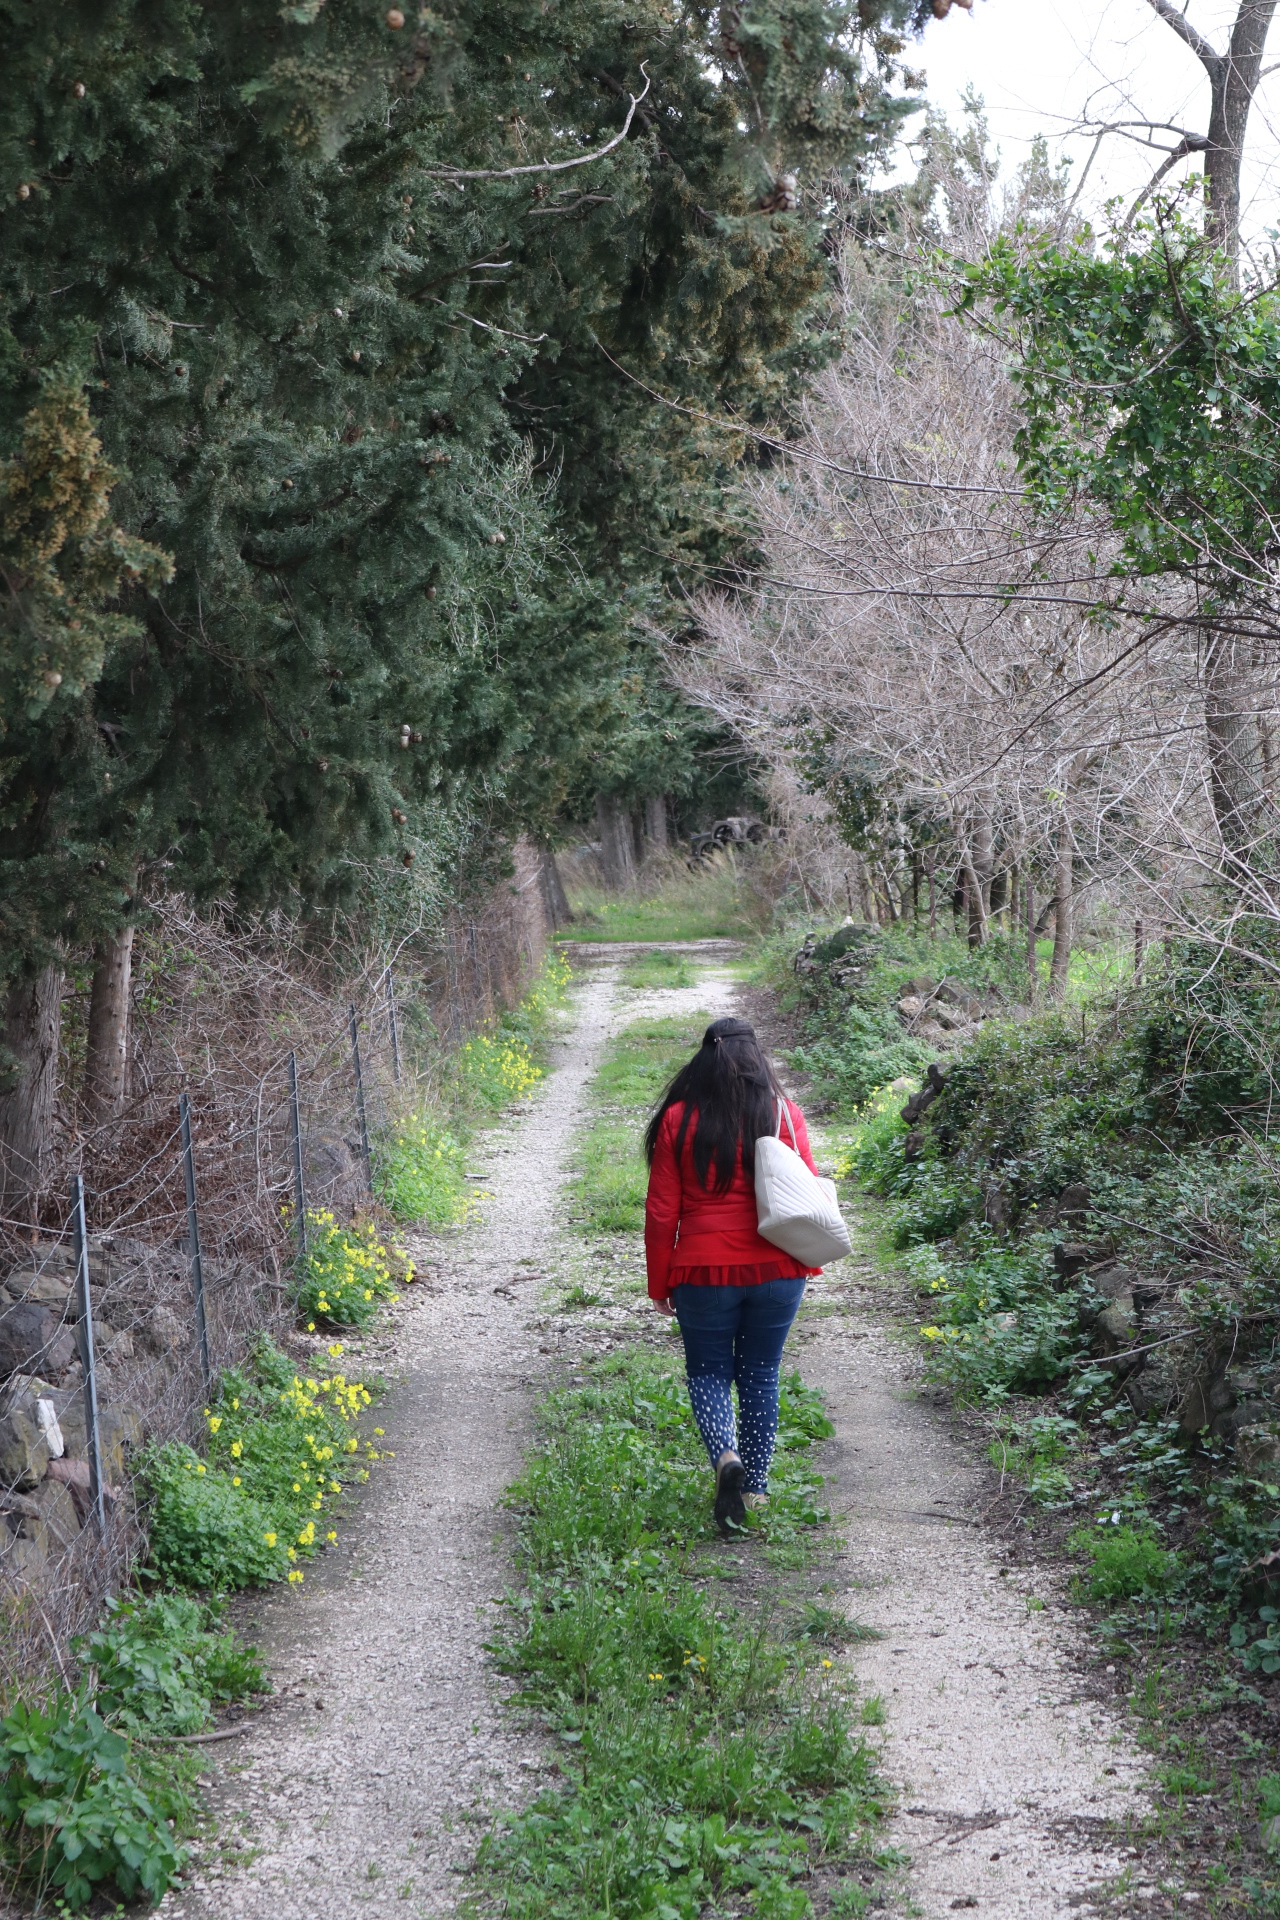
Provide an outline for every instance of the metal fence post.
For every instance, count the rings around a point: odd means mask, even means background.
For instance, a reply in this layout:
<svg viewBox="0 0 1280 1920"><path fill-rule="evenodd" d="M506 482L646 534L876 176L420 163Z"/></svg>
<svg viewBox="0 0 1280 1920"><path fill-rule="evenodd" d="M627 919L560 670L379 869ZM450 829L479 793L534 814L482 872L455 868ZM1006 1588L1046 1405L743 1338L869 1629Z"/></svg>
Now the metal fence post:
<svg viewBox="0 0 1280 1920"><path fill-rule="evenodd" d="M78 1174L73 1181L72 1202L80 1313L79 1321L81 1357L84 1374L84 1402L86 1425L86 1448L88 1457L90 1508L95 1518L100 1536L105 1537L106 1525L105 1496L98 1415L97 1390L83 1177Z"/></svg>
<svg viewBox="0 0 1280 1920"><path fill-rule="evenodd" d="M307 1252L306 1213L306 1197L303 1166L298 1080L295 1053L291 1052L288 1058L290 1097L290 1124L295 1196L295 1207L299 1257L305 1260Z"/></svg>
<svg viewBox="0 0 1280 1920"><path fill-rule="evenodd" d="M353 1003L349 1010L350 1033L355 1077L357 1111L358 1115L362 1150L365 1162L367 1190L372 1199L373 1189L371 1152L368 1132L356 1009Z"/></svg>
<svg viewBox="0 0 1280 1920"><path fill-rule="evenodd" d="M188 1094L184 1091L180 1095L180 1129L186 1197L189 1256L195 1304L197 1333L202 1377L206 1397L212 1390L213 1381L208 1339L202 1260L200 1245L193 1148Z"/></svg>
<svg viewBox="0 0 1280 1920"><path fill-rule="evenodd" d="M386 991L389 1015L390 1036L392 1045L394 1081L398 1085L401 1081L401 1060L393 976L390 966L386 970Z"/></svg>

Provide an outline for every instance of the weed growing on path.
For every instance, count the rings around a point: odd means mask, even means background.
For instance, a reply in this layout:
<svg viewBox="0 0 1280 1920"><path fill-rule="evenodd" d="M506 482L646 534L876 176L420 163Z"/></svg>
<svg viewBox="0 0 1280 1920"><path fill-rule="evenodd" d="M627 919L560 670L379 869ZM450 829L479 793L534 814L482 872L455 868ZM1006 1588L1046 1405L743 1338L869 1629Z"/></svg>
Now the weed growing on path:
<svg viewBox="0 0 1280 1920"><path fill-rule="evenodd" d="M596 1110L578 1138L571 1189L574 1223L582 1232L624 1234L642 1229L648 1176L642 1153L642 1133L647 1114L673 1076L697 1048L709 1016L700 1012L683 1018L646 1020L628 1026L610 1042L592 1085L590 1097Z"/></svg>
<svg viewBox="0 0 1280 1920"><path fill-rule="evenodd" d="M748 889L742 887L736 870L726 867L695 875L675 874L649 895L630 892L619 895L594 886L575 887L570 891L575 920L561 938L584 942L667 941L675 942L702 938L747 936L758 930L760 903Z"/></svg>
<svg viewBox="0 0 1280 1920"><path fill-rule="evenodd" d="M632 1352L599 1365L587 1387L551 1394L544 1408L544 1440L511 1497L525 1515L522 1546L528 1587L510 1602L505 1632L493 1649L501 1668L519 1681L518 1698L559 1735L566 1785L505 1819L481 1848L481 1869L511 1920L580 1920L607 1912L614 1920L689 1919L737 1895L763 1920L807 1920L815 1874L827 1885L864 1853L882 1809L870 1751L853 1726L843 1689L820 1639L805 1632L775 1638L768 1608L751 1620L731 1618L707 1584L718 1555L709 1516L709 1475L681 1379L661 1358ZM821 1421L814 1396L789 1377L768 1535L800 1555L822 1517L815 1501L820 1481L803 1456Z"/></svg>
<svg viewBox="0 0 1280 1920"><path fill-rule="evenodd" d="M661 950L638 958L624 967L620 978L622 986L637 990L686 989L696 985L697 973L686 954Z"/></svg>

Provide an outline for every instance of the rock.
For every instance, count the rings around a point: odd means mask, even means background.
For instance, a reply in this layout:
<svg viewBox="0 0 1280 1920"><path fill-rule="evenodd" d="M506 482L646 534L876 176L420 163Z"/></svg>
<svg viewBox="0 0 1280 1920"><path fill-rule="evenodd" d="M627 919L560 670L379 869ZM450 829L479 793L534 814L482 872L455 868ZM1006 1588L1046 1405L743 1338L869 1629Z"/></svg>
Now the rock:
<svg viewBox="0 0 1280 1920"><path fill-rule="evenodd" d="M12 1538L8 1546L0 1556L0 1572L16 1587L25 1587L41 1577L47 1569L47 1554L39 1542L17 1535Z"/></svg>
<svg viewBox="0 0 1280 1920"><path fill-rule="evenodd" d="M72 1493L67 1486L52 1478L46 1478L36 1492L33 1503L37 1508L36 1515L23 1520L21 1530L24 1537L37 1542L47 1554L60 1553L75 1543L81 1528L81 1519Z"/></svg>
<svg viewBox="0 0 1280 1920"><path fill-rule="evenodd" d="M911 1160L917 1158L924 1149L925 1139L923 1131L919 1127L914 1127L909 1130L904 1139L903 1146L904 1158Z"/></svg>
<svg viewBox="0 0 1280 1920"><path fill-rule="evenodd" d="M968 1020L976 1020L982 1017L984 1009L981 999L962 981L952 976L946 976L936 989L936 1000L956 1009ZM943 1015L939 1008L939 1019Z"/></svg>
<svg viewBox="0 0 1280 1920"><path fill-rule="evenodd" d="M147 1316L142 1329L142 1338L147 1349L158 1356L171 1353L181 1346L188 1336L188 1330L175 1312L167 1306L157 1304Z"/></svg>
<svg viewBox="0 0 1280 1920"><path fill-rule="evenodd" d="M5 1290L15 1303L42 1304L52 1307L60 1314L70 1314L72 1287L70 1280L61 1273L45 1269L36 1272L12 1271L6 1276Z"/></svg>
<svg viewBox="0 0 1280 1920"><path fill-rule="evenodd" d="M1133 1292L1138 1276L1135 1270L1119 1262L1112 1262L1089 1273L1088 1284L1093 1291L1108 1300L1117 1301L1127 1298L1132 1302Z"/></svg>
<svg viewBox="0 0 1280 1920"><path fill-rule="evenodd" d="M924 1002L920 997L908 994L900 998L897 1003L897 1010L901 1018L908 1023L914 1022L924 1010Z"/></svg>
<svg viewBox="0 0 1280 1920"><path fill-rule="evenodd" d="M139 1444L143 1434L143 1423L138 1411L126 1402L98 1406L99 1434L104 1475L113 1486L124 1478L126 1448ZM79 1461L87 1460L86 1426L82 1394L58 1396L59 1418L69 1459ZM59 1404L65 1397L67 1405Z"/></svg>
<svg viewBox="0 0 1280 1920"><path fill-rule="evenodd" d="M918 996L922 1001L927 1000L937 991L937 983L929 976L919 976L910 980L907 984L906 991L913 995Z"/></svg>
<svg viewBox="0 0 1280 1920"><path fill-rule="evenodd" d="M1055 1204L1055 1224L1064 1225L1074 1221L1081 1221L1090 1206L1090 1191L1087 1185L1073 1182L1063 1189Z"/></svg>
<svg viewBox="0 0 1280 1920"><path fill-rule="evenodd" d="M21 1404L12 1406L0 1419L0 1485L11 1488L32 1489L44 1478L50 1463L50 1450L48 1441L35 1416L34 1407L29 1411Z"/></svg>
<svg viewBox="0 0 1280 1920"><path fill-rule="evenodd" d="M1160 1349L1143 1357L1140 1366L1129 1378L1125 1387L1126 1398L1141 1417L1154 1412L1166 1414L1178 1398L1181 1387L1181 1374L1178 1361L1170 1349Z"/></svg>
<svg viewBox="0 0 1280 1920"><path fill-rule="evenodd" d="M1104 1354L1116 1354L1133 1344L1135 1328L1131 1314L1126 1312L1122 1304L1116 1303L1103 1310L1094 1321L1094 1335Z"/></svg>
<svg viewBox="0 0 1280 1920"><path fill-rule="evenodd" d="M1235 1453L1238 1470L1249 1475L1274 1477L1280 1470L1280 1435L1275 1428L1262 1422L1255 1422L1240 1425L1235 1432Z"/></svg>
<svg viewBox="0 0 1280 1920"><path fill-rule="evenodd" d="M959 1032L969 1024L968 1018L962 1011L951 1006L935 1002L932 1008L936 1024L946 1033Z"/></svg>
<svg viewBox="0 0 1280 1920"><path fill-rule="evenodd" d="M55 1375L63 1372L75 1357L75 1339L63 1317L44 1304L20 1303L9 1307L0 1318L0 1379L20 1371L32 1371L38 1367Z"/></svg>
<svg viewBox="0 0 1280 1920"><path fill-rule="evenodd" d="M1259 1823L1258 1833L1261 1846L1268 1852L1280 1851L1280 1813L1265 1819Z"/></svg>

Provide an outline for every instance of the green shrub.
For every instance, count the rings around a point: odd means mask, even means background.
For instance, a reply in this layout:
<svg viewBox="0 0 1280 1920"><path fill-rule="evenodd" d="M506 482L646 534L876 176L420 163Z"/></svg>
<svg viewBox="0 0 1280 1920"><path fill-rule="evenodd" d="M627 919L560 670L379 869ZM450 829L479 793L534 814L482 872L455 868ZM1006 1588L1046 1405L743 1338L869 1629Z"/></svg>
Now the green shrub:
<svg viewBox="0 0 1280 1920"><path fill-rule="evenodd" d="M988 1243L976 1258L942 1261L932 1252L927 1265L918 1260L912 1263L923 1285L931 1317L920 1330L928 1346L931 1372L970 1395L999 1398L1010 1392L1040 1392L1063 1373L1066 1361L1080 1345L1074 1298L1055 1291L1046 1251L1037 1244L1007 1249Z"/></svg>
<svg viewBox="0 0 1280 1920"><path fill-rule="evenodd" d="M439 1225L457 1224L466 1219L475 1201L465 1177L465 1148L461 1139L425 1112L420 1117L403 1120L379 1145L375 1159L375 1183L378 1197L397 1221Z"/></svg>
<svg viewBox="0 0 1280 1920"><path fill-rule="evenodd" d="M79 1911L109 1885L126 1901L143 1894L158 1901L188 1857L173 1830L190 1816L193 1804L185 1781L193 1763L170 1754L162 1765L137 1752L85 1699L58 1692L45 1706L20 1705L0 1723L0 1823L7 1862L16 1878L44 1898L53 1893L69 1911Z"/></svg>
<svg viewBox="0 0 1280 1920"><path fill-rule="evenodd" d="M225 1372L213 1408L206 1409L208 1461L179 1441L152 1450L143 1461L144 1482L151 1496L149 1519L152 1564L178 1585L219 1590L287 1578L293 1584L304 1578L296 1560L314 1555L325 1508L332 1505L349 1477L365 1478L357 1421L372 1400L367 1388L336 1371L302 1379L285 1356L264 1339L256 1348L250 1368ZM364 1458L377 1457L377 1450L366 1441ZM341 1358L340 1345L329 1349L331 1362Z"/></svg>
<svg viewBox="0 0 1280 1920"><path fill-rule="evenodd" d="M342 1227L328 1210L313 1210L307 1214L307 1252L300 1264L296 1301L298 1314L312 1330L316 1324L343 1327L362 1327L368 1324L382 1303L398 1298L387 1251L372 1224L358 1222Z"/></svg>
<svg viewBox="0 0 1280 1920"><path fill-rule="evenodd" d="M143 1457L142 1474L151 1499L149 1518L150 1563L165 1577L185 1586L222 1590L280 1580L289 1570L286 1533L282 1539L276 1514L225 1473L211 1472L191 1446L172 1440Z"/></svg>
<svg viewBox="0 0 1280 1920"><path fill-rule="evenodd" d="M1107 1515L1095 1529L1079 1529L1070 1537L1069 1546L1088 1557L1092 1567L1079 1581L1083 1594L1092 1601L1105 1602L1164 1596L1177 1583L1181 1567L1177 1555L1161 1546L1151 1526L1133 1525Z"/></svg>
<svg viewBox="0 0 1280 1920"><path fill-rule="evenodd" d="M183 1593L165 1593L108 1601L105 1621L92 1633L75 1643L75 1652L96 1674L95 1709L115 1727L138 1735L193 1733L206 1724L214 1705L266 1690L263 1668L256 1649L240 1645L231 1631L215 1632L216 1610Z"/></svg>

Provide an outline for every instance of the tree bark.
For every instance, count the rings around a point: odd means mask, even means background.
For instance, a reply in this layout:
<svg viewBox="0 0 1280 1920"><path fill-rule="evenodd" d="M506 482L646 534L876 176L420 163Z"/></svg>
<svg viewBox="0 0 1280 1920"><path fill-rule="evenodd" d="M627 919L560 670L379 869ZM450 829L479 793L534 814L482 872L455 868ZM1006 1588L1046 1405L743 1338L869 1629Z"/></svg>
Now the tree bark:
<svg viewBox="0 0 1280 1920"><path fill-rule="evenodd" d="M665 851L670 845L667 799L665 795L648 797L644 803L644 832L648 849L656 851Z"/></svg>
<svg viewBox="0 0 1280 1920"><path fill-rule="evenodd" d="M970 859L964 864L965 890L968 913L968 943L973 949L985 946L987 938L987 919L982 885L973 863Z"/></svg>
<svg viewBox="0 0 1280 1920"><path fill-rule="evenodd" d="M1241 0L1227 53L1218 58L1216 75L1211 71L1211 107L1206 158L1208 188L1207 235L1228 254L1234 278L1238 279L1240 180L1243 145L1250 109L1259 78L1265 44L1277 0Z"/></svg>
<svg viewBox="0 0 1280 1920"><path fill-rule="evenodd" d="M601 849L601 863L607 885L620 890L633 885L635 877L634 837L631 817L616 796L597 793L595 804L597 828Z"/></svg>
<svg viewBox="0 0 1280 1920"><path fill-rule="evenodd" d="M7 1061L0 1070L0 1214L6 1222L35 1228L42 1175L53 1119L59 1053L62 969L50 967L10 985L4 1002L4 1044Z"/></svg>
<svg viewBox="0 0 1280 1920"><path fill-rule="evenodd" d="M1039 985L1036 944L1036 923L1034 887L1030 867L1028 869L1025 885L1025 917L1027 933L1027 965L1031 1000L1035 1001Z"/></svg>
<svg viewBox="0 0 1280 1920"><path fill-rule="evenodd" d="M1055 886L1055 930L1050 972L1050 993L1060 1000L1066 992L1072 947L1073 893L1073 849L1069 824L1064 817L1060 823L1057 836Z"/></svg>
<svg viewBox="0 0 1280 1920"><path fill-rule="evenodd" d="M1256 834L1263 793L1260 772L1259 734L1251 694L1251 658L1242 657L1244 649L1230 634L1213 633L1204 659L1205 719L1214 809L1222 839L1229 852L1246 861Z"/></svg>
<svg viewBox="0 0 1280 1920"><path fill-rule="evenodd" d="M88 1023L84 1096L90 1120L100 1123L120 1117L128 1095L129 1021L134 926L130 923L114 938L95 945Z"/></svg>
<svg viewBox="0 0 1280 1920"><path fill-rule="evenodd" d="M546 917L553 931L572 923L573 916L565 891L554 853L550 847L545 845L538 848L539 866L539 881Z"/></svg>

